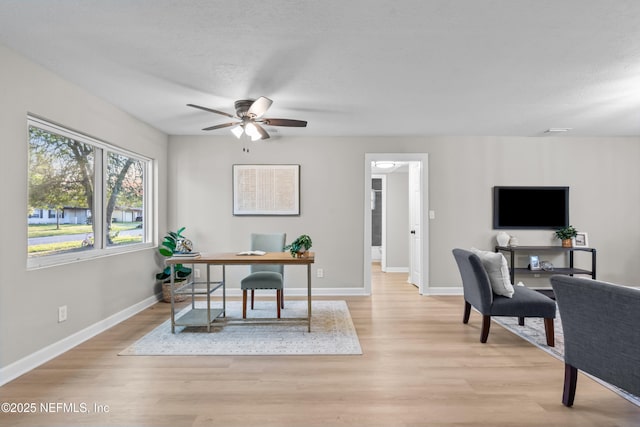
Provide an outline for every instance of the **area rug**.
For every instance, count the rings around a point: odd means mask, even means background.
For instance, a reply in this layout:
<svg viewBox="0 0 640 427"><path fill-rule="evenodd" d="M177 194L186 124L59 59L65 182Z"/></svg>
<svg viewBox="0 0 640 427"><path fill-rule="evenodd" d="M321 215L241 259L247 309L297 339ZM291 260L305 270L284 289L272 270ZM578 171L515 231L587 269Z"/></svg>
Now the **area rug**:
<svg viewBox="0 0 640 427"><path fill-rule="evenodd" d="M345 301L312 301L312 313L311 332L308 332L306 320L297 322L290 320L279 321L271 318L276 317L274 301L256 301L254 310L248 309L249 322L242 319L242 302L231 301L226 304L226 318L215 320L210 333L203 327L176 327L176 333L172 335L170 319L166 321L123 351L119 355L160 355L164 356L185 355L357 355L362 353L358 337ZM281 315L283 319L307 317L307 301L299 301L287 300ZM196 308L205 308L207 304L203 301L196 301ZM190 306L181 311L176 318L190 310ZM212 306L222 304L212 302Z"/></svg>
<svg viewBox="0 0 640 427"><path fill-rule="evenodd" d="M550 347L546 345L546 339L543 318L527 318L524 326L518 325L518 319L510 317L492 317L492 320L504 327L506 329L560 360L564 362L564 337L561 321L558 312L554 324L555 347ZM618 394L622 397L640 407L640 398L593 376L585 373L589 377Z"/></svg>

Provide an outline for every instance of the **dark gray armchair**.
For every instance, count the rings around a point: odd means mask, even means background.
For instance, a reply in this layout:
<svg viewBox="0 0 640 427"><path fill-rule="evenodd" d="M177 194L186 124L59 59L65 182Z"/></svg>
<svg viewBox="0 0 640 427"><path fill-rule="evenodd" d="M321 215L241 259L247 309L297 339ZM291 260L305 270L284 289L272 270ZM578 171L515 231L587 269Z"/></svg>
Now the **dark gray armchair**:
<svg viewBox="0 0 640 427"><path fill-rule="evenodd" d="M576 389L578 369L620 388L632 394L640 396L640 290L585 278L554 275L550 280L555 293L563 329L565 346L565 369L564 388L562 401L564 405L569 407L573 405Z"/></svg>
<svg viewBox="0 0 640 427"><path fill-rule="evenodd" d="M491 322L491 316L499 316L518 317L523 325L525 317L539 317L544 318L547 346L554 346L555 342L554 333L554 320L556 313L556 306L553 300L531 289L521 286L515 286L512 298L495 294L492 289L489 277L480 258L472 252L462 249L454 249L453 254L458 265L463 284L465 304L464 310L463 323L468 323L472 306L482 314L483 318L480 342L484 343L487 341Z"/></svg>

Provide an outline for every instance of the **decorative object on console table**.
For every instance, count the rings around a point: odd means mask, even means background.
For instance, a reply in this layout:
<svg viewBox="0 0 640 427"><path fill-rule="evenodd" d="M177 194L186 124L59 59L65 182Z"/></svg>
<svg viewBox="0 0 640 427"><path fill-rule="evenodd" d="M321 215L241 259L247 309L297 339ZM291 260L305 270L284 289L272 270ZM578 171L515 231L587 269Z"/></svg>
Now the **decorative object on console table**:
<svg viewBox="0 0 640 427"><path fill-rule="evenodd" d="M509 246L513 247L517 247L519 245L519 241L517 237L515 236L511 236L509 240Z"/></svg>
<svg viewBox="0 0 640 427"><path fill-rule="evenodd" d="M571 225L561 228L555 231L554 236L562 241L562 247L567 247L569 248L573 246L572 240L577 234L577 230Z"/></svg>
<svg viewBox="0 0 640 427"><path fill-rule="evenodd" d="M536 271L541 269L539 258L537 255L530 255L529 258L529 269L533 271Z"/></svg>
<svg viewBox="0 0 640 427"><path fill-rule="evenodd" d="M588 240L588 236L586 232L578 232L575 237L574 240L574 246L579 247L588 247L589 245Z"/></svg>
<svg viewBox="0 0 640 427"><path fill-rule="evenodd" d="M304 253L312 247L312 241L310 236L302 234L291 243L283 248L290 251L292 257L299 257L304 256Z"/></svg>
<svg viewBox="0 0 640 427"><path fill-rule="evenodd" d="M192 254L192 242L184 236L182 234L186 227L182 227L175 232L169 231L165 236L163 242L158 248L158 252L164 257L171 257L175 255L187 255ZM171 302L171 266L166 266L162 272L156 274L156 279L162 282L163 302ZM184 266L183 264L176 264L174 268L174 283L183 282L192 274L192 269ZM184 301L185 295L174 295L174 302Z"/></svg>
<svg viewBox="0 0 640 427"><path fill-rule="evenodd" d="M507 246L509 243L510 239L510 235L504 231L500 231L496 236L496 240L499 246Z"/></svg>

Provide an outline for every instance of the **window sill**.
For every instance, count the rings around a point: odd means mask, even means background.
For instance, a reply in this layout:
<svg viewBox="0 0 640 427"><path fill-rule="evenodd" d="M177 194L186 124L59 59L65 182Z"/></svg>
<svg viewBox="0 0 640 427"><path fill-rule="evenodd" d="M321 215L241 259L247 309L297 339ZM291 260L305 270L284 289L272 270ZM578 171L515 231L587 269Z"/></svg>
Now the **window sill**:
<svg viewBox="0 0 640 427"><path fill-rule="evenodd" d="M139 244L122 246L103 249L96 249L79 253L67 253L63 254L38 257L33 257L27 258L27 270L33 270L70 264L118 255L147 250L156 247L151 243L141 243Z"/></svg>

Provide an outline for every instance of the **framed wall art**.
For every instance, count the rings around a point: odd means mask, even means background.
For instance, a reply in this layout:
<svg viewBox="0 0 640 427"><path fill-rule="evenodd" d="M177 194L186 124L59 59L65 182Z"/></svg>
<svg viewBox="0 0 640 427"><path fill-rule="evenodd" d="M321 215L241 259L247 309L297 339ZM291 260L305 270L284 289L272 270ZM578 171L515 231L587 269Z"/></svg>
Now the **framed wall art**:
<svg viewBox="0 0 640 427"><path fill-rule="evenodd" d="M239 216L264 215L274 215L295 216L300 215L300 165L263 165L235 164L233 168L233 215Z"/></svg>

